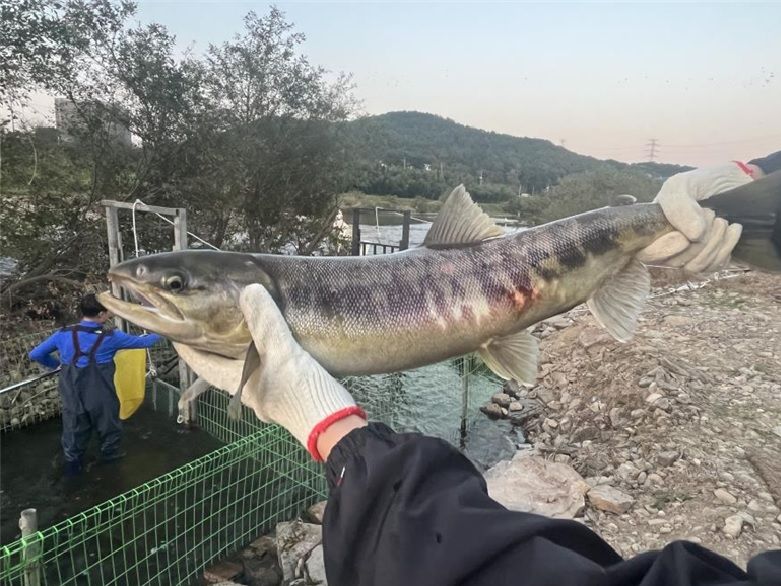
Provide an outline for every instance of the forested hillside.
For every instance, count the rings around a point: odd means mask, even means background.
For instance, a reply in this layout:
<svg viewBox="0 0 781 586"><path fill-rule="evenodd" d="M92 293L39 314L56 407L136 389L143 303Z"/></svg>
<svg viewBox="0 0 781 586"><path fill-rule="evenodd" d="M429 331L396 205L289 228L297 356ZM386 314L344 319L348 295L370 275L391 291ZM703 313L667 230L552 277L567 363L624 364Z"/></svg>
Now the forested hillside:
<svg viewBox="0 0 781 586"><path fill-rule="evenodd" d="M521 192L536 194L558 183L562 178L576 173L602 171L621 171L661 180L687 168L681 166L650 163L631 165L614 161L604 161L575 153L542 139L523 138L476 129L439 116L418 112L392 112L385 114L362 118L346 123L356 166L352 179L353 188L370 193L437 198L447 188L459 183L465 183L475 199L482 201L502 201Z"/></svg>

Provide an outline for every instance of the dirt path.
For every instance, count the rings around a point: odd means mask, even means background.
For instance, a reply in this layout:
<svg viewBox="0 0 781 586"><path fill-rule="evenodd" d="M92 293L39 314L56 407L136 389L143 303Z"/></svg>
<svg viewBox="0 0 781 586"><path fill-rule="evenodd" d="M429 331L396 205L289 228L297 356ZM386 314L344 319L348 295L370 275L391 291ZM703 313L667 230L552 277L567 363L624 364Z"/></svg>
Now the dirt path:
<svg viewBox="0 0 781 586"><path fill-rule="evenodd" d="M781 308L781 278L749 273L736 278L713 282L700 289L678 292L653 298L644 314L639 334L632 343L624 345L612 341L582 309L555 320L543 330L542 359L543 384L530 392L545 404L544 414L527 431L538 448L555 459L569 462L592 484L609 484L636 499L629 511L619 516L588 507L585 520L622 553L628 554L659 547L676 538L692 539L744 565L749 557L766 549L781 547Z"/></svg>

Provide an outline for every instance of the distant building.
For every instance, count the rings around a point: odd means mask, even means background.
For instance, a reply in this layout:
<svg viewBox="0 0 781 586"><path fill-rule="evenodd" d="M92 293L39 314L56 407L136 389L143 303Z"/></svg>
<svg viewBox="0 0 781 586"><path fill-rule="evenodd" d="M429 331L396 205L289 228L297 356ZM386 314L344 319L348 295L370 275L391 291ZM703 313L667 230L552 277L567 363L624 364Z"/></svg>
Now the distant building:
<svg viewBox="0 0 781 586"><path fill-rule="evenodd" d="M113 107L98 103L82 105L87 116L94 114L96 118L101 120L105 131L115 143L127 146L132 146L132 135L126 124L122 122L117 114L121 111ZM62 141L67 142L73 142L78 136L79 132L85 130L86 124L82 115L71 100L64 98L55 98L55 116L56 128Z"/></svg>

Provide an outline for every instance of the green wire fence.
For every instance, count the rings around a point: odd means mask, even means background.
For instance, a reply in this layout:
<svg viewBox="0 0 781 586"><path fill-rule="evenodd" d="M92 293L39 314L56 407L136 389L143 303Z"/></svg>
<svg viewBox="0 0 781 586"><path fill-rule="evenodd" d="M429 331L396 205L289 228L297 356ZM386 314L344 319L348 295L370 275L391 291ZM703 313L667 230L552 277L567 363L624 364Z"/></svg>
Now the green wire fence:
<svg viewBox="0 0 781 586"><path fill-rule="evenodd" d="M227 422L225 415L228 399L222 392L210 391L203 396L198 423L215 436L229 438L254 427L252 432L213 452L65 521L0 548L0 584L95 585L186 584L194 581L206 565L228 554L275 526L278 521L292 518L325 495L324 479L319 468L287 432L278 426L261 424L245 406L241 422ZM29 582L34 574L39 582Z"/></svg>

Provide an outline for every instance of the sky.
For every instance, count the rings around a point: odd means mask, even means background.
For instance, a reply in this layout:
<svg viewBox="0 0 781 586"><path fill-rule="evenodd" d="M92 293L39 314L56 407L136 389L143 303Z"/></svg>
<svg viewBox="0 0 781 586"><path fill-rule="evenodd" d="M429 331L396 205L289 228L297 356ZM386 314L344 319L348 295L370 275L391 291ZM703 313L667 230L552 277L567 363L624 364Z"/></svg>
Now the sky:
<svg viewBox="0 0 781 586"><path fill-rule="evenodd" d="M655 157L657 161L698 165L716 164L731 159L747 160L781 149L781 3L715 2L636 3L416 2L276 2L306 39L302 49L312 63L352 74L364 114L414 109L444 116L473 127L514 135L548 139L578 153L632 162L648 160L651 140L656 139ZM206 51L209 44L227 41L242 28L242 17L250 10L265 14L269 3L244 1L140 0L136 17L140 23L160 22L176 35L180 50Z"/></svg>

